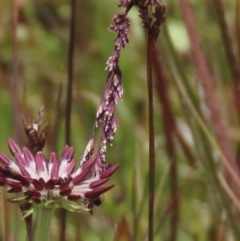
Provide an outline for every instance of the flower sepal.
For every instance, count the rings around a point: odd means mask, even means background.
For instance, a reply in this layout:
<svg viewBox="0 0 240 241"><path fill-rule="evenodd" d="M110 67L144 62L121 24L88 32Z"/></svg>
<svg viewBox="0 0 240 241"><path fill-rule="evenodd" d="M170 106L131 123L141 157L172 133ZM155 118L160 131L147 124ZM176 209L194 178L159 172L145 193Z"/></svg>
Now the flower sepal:
<svg viewBox="0 0 240 241"><path fill-rule="evenodd" d="M15 198L17 197L11 198L9 198L6 200L12 203L16 203L21 204L22 203L26 203L26 197L22 196L24 197L19 197Z"/></svg>

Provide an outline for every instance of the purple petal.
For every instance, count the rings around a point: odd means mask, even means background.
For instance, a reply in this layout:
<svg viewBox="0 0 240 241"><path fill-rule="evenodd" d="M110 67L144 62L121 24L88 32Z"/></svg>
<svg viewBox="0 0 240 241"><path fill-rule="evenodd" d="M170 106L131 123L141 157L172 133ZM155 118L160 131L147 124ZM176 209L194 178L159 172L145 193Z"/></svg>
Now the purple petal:
<svg viewBox="0 0 240 241"><path fill-rule="evenodd" d="M82 167L82 169L90 169L94 163L95 163L97 159L96 156L94 156L92 157L85 162Z"/></svg>
<svg viewBox="0 0 240 241"><path fill-rule="evenodd" d="M25 158L20 154L19 153L15 153L15 157L18 163L19 164L20 164L25 167L28 167L29 165L29 164Z"/></svg>
<svg viewBox="0 0 240 241"><path fill-rule="evenodd" d="M18 163L18 165L24 177L25 175L27 178L31 178L31 177L27 170L26 169L29 165L27 161L26 162L25 158L22 157L19 153L15 153L15 157Z"/></svg>
<svg viewBox="0 0 240 241"><path fill-rule="evenodd" d="M40 180L38 180L45 189L45 187L46 183L42 177L40 178L38 179Z"/></svg>
<svg viewBox="0 0 240 241"><path fill-rule="evenodd" d="M24 156L28 163L30 164L30 163L35 161L34 157L30 150L28 148L24 147L23 146L23 150Z"/></svg>
<svg viewBox="0 0 240 241"><path fill-rule="evenodd" d="M51 190L53 190L55 186L54 180L53 179L49 179L51 180L47 181L46 186L45 184L46 189Z"/></svg>
<svg viewBox="0 0 240 241"><path fill-rule="evenodd" d="M26 193L28 196L33 197L34 196L35 197L39 197L37 198L41 197L41 193L39 192L35 189L31 189L27 191L26 192Z"/></svg>
<svg viewBox="0 0 240 241"><path fill-rule="evenodd" d="M70 201L77 201L82 197L79 195L68 195L67 199Z"/></svg>
<svg viewBox="0 0 240 241"><path fill-rule="evenodd" d="M90 188L95 188L99 186L100 186L106 182L111 178L109 177L110 178L106 178L95 181L90 184Z"/></svg>
<svg viewBox="0 0 240 241"><path fill-rule="evenodd" d="M8 142L9 148L13 156L15 156L15 153L17 153L21 155L22 154L22 150L20 148L13 140L14 139L9 139Z"/></svg>
<svg viewBox="0 0 240 241"><path fill-rule="evenodd" d="M13 176L15 177L14 178L20 181L22 185L23 186L28 187L30 185L30 181L29 180L27 177L20 175L22 174L17 174Z"/></svg>
<svg viewBox="0 0 240 241"><path fill-rule="evenodd" d="M5 182L12 188L7 192L21 192L22 190L22 186L18 181L7 179L5 179Z"/></svg>
<svg viewBox="0 0 240 241"><path fill-rule="evenodd" d="M66 188L68 189L61 190L59 194L61 195L59 196L69 196L71 194L72 190L71 188Z"/></svg>
<svg viewBox="0 0 240 241"><path fill-rule="evenodd" d="M72 181L74 185L78 184L83 181L88 174L89 174L89 170L87 169L83 169L78 175L74 177Z"/></svg>
<svg viewBox="0 0 240 241"><path fill-rule="evenodd" d="M73 147L65 146L65 147L62 153L62 157L61 155L62 161L64 159L68 161L69 161L73 158L74 152L74 151Z"/></svg>
<svg viewBox="0 0 240 241"><path fill-rule="evenodd" d="M78 184L83 181L86 176L90 173L90 169L95 162L96 161L96 157L94 157L96 156L92 157L87 161L83 164L81 172L76 176L73 178L73 182L74 184Z"/></svg>
<svg viewBox="0 0 240 241"><path fill-rule="evenodd" d="M11 163L11 159L4 154L5 153L0 152L0 161L4 164L9 165Z"/></svg>
<svg viewBox="0 0 240 241"><path fill-rule="evenodd" d="M113 187L115 185L110 185L103 187L99 187L94 189L91 191L86 192L84 195L86 198L95 198L99 197L99 196L107 191Z"/></svg>
<svg viewBox="0 0 240 241"><path fill-rule="evenodd" d="M65 171L65 173L67 176L71 174L73 171L75 167L76 162L75 159L71 159L66 166Z"/></svg>
<svg viewBox="0 0 240 241"><path fill-rule="evenodd" d="M69 187L69 185L71 181L71 179L66 180L68 181L63 182L60 186L60 190L68 189Z"/></svg>
<svg viewBox="0 0 240 241"><path fill-rule="evenodd" d="M113 165L109 167L104 171L100 173L100 177L101 179L110 177L117 169L119 167L118 163L117 165Z"/></svg>
<svg viewBox="0 0 240 241"><path fill-rule="evenodd" d="M35 160L36 162L36 169L39 175L41 172L45 172L44 161L45 163L45 158L43 154L41 153L43 152L37 152Z"/></svg>
<svg viewBox="0 0 240 241"><path fill-rule="evenodd" d="M44 185L41 185L43 184L39 181L35 179L34 179L32 183L33 184L35 189L39 191L42 191L44 189Z"/></svg>
<svg viewBox="0 0 240 241"><path fill-rule="evenodd" d="M57 159L56 154L52 152L50 156L49 162L49 166L52 165L51 170L50 177L55 180L59 179L58 178L59 167L59 163Z"/></svg>

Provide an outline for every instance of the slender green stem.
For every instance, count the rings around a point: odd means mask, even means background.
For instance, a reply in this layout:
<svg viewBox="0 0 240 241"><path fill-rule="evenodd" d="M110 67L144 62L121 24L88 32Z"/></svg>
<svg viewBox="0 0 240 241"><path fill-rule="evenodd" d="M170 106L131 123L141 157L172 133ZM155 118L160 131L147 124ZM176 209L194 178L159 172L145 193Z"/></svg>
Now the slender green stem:
<svg viewBox="0 0 240 241"><path fill-rule="evenodd" d="M36 225L36 227L34 231L34 241L47 241L49 240L50 222L51 224L52 209L44 208L42 208L39 212L37 216Z"/></svg>

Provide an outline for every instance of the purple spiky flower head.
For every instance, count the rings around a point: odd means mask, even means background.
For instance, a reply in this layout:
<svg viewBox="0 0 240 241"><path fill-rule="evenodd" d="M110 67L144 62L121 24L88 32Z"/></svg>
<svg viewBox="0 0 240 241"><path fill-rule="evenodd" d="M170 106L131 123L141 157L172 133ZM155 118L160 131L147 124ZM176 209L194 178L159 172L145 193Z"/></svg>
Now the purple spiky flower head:
<svg viewBox="0 0 240 241"><path fill-rule="evenodd" d="M97 160L97 156L90 154L92 149L92 141L89 142L78 167L75 169L76 163L74 156L74 151L73 147L65 146L61 155L60 160L58 160L56 153L52 152L47 159L41 151L34 154L26 147L21 148L11 139L8 140L8 145L13 157L12 159L0 151L0 185L7 186L7 191L17 195L9 199L10 202L22 204L27 203L32 204L32 208L26 212L25 217L42 207L63 207L71 211L89 210L89 200L93 200L113 187L114 185L102 185L107 182L118 167L118 165L111 165L107 164L100 169L93 168Z"/></svg>

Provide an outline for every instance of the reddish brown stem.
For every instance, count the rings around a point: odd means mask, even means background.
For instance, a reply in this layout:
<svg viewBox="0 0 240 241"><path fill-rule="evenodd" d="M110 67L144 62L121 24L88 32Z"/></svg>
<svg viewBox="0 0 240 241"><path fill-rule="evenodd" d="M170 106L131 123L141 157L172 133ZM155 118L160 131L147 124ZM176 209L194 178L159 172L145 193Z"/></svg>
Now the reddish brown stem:
<svg viewBox="0 0 240 241"><path fill-rule="evenodd" d="M13 37L14 41L13 52L13 61L14 65L13 74L13 88L12 95L14 114L14 130L15 140L19 142L19 90L19 70L18 49L18 42L17 33L19 18L19 2L20 1L16 0L14 1L13 18ZM31 215L24 219L26 226L28 241L32 241L32 215ZM24 212L28 207L24 206L25 205L20 205L20 209ZM18 229L18 225L16 225L16 230Z"/></svg>
<svg viewBox="0 0 240 241"><path fill-rule="evenodd" d="M152 58L153 44L151 40L150 34L148 31L147 57L147 71L148 93L148 105L149 111L148 109L149 123L149 198L148 202L149 206L148 225L148 241L153 241L154 239L154 198L155 176L155 151L154 130L154 120L153 116L154 112L153 107L153 93L152 72Z"/></svg>
<svg viewBox="0 0 240 241"><path fill-rule="evenodd" d="M179 216L179 203L178 196L175 195L178 191L178 178L177 165L177 161L174 143L175 121L171 112L170 102L168 94L168 89L166 79L163 73L161 63L158 58L159 54L155 48L152 55L153 59L153 64L154 70L156 77L156 85L157 95L160 102L162 106L163 124L163 128L166 139L166 149L169 159L171 163L170 170L170 175L171 197L172 201L175 199L174 205L172 209L171 227L169 241L175 241L177 237L177 233Z"/></svg>
<svg viewBox="0 0 240 241"><path fill-rule="evenodd" d="M66 144L70 145L71 135L71 118L72 102L72 98L73 78L73 68L74 48L74 40L75 20L75 14L76 4L76 0L71 0L71 14L70 33L69 39L68 56L68 76L67 95L66 114L66 127L65 125L66 131Z"/></svg>
<svg viewBox="0 0 240 241"><path fill-rule="evenodd" d="M197 166L196 158L195 157L191 150L186 142L186 141L183 136L182 133L181 134L179 130L175 125L175 129L176 133L175 134L178 141L181 146L183 152L186 157L189 164L192 168L196 168Z"/></svg>
<svg viewBox="0 0 240 241"><path fill-rule="evenodd" d="M240 68L237 62L236 56L234 54L232 41L230 35L228 31L228 27L225 19L225 15L224 8L223 4L221 0L212 0L217 14L219 24L221 32L224 48L227 58L229 68L232 75L232 79L236 86L239 86L240 84ZM240 90L238 87L237 89L239 95Z"/></svg>
<svg viewBox="0 0 240 241"><path fill-rule="evenodd" d="M68 78L67 93L66 114L65 130L66 136L65 135L67 145L70 145L71 141L71 118L72 102L72 98L73 78L73 68L74 48L74 38L75 22L76 4L76 0L71 0L71 12L70 33L69 39L68 56ZM60 241L65 241L67 213L65 209L61 209L60 214Z"/></svg>
<svg viewBox="0 0 240 241"><path fill-rule="evenodd" d="M199 36L197 32L197 27L196 22L192 8L191 3L187 0L180 0L180 3L183 16L187 29L191 45L192 56L194 64L200 83L202 86L205 96L207 105L209 109L212 124L218 140L219 145L222 151L227 159L234 169L235 171L239 172L235 160L233 152L226 128L225 123L224 123L220 113L220 109L218 104L216 98L212 82L212 78L209 70L207 66L206 62L201 45ZM234 189L237 190L238 188Z"/></svg>
<svg viewBox="0 0 240 241"><path fill-rule="evenodd" d="M240 56L240 1L236 1L236 21L235 19L236 23L235 21L236 37L238 49L238 56Z"/></svg>
<svg viewBox="0 0 240 241"><path fill-rule="evenodd" d="M19 67L18 52L18 43L17 32L19 17L19 1L15 0L14 2L13 17L13 37L14 41L13 52L13 86L12 97L14 113L14 128L15 140L18 141L19 141L19 70L18 65Z"/></svg>
<svg viewBox="0 0 240 241"><path fill-rule="evenodd" d="M234 101L238 116L240 119L240 98L239 96L240 90L238 86L240 85L240 69L237 58L234 54L232 41L229 33L228 28L225 17L224 7L222 1L220 0L212 0L216 11L220 28L222 37L222 40L227 59L228 66L230 70L231 75L232 75L233 86Z"/></svg>

